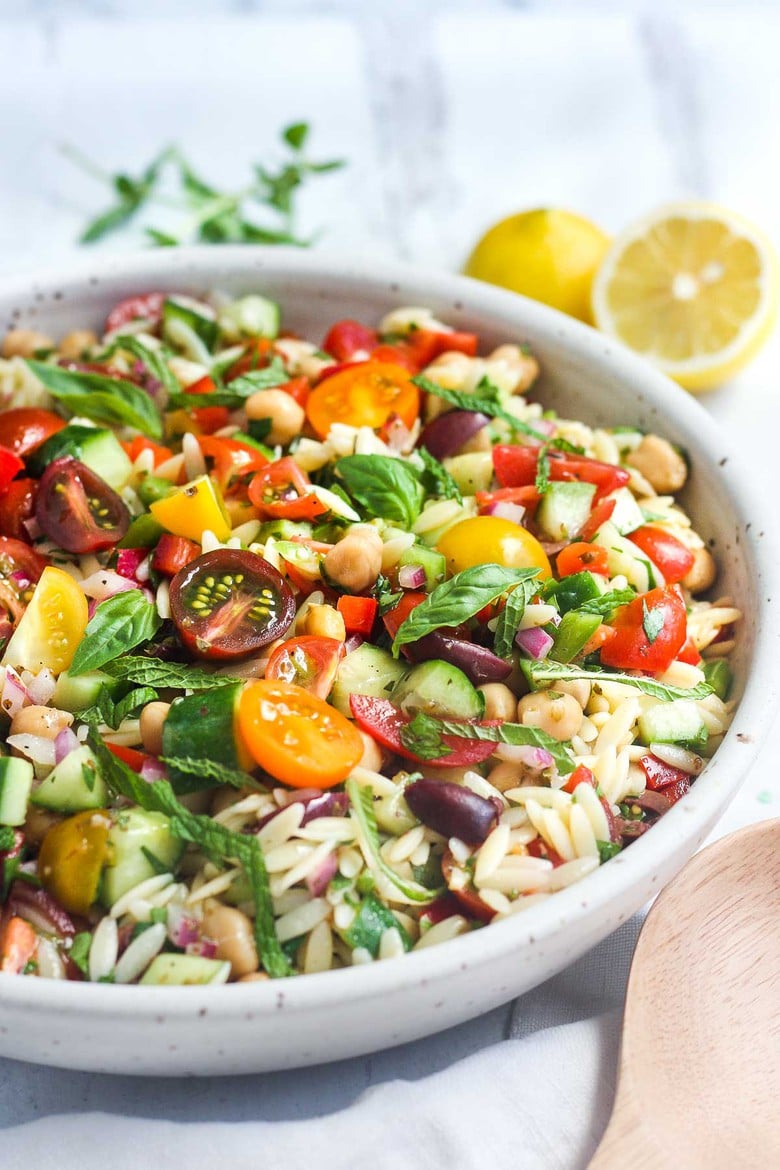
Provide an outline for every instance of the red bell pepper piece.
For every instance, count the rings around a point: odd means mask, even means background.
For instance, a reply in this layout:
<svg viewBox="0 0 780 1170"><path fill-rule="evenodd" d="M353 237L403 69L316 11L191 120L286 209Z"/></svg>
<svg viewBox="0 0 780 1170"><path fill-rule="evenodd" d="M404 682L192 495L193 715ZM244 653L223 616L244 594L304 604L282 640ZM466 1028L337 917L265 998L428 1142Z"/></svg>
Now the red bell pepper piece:
<svg viewBox="0 0 780 1170"><path fill-rule="evenodd" d="M338 598L337 608L344 619L346 629L348 634L356 634L367 638L371 633L378 609L378 603L374 598L344 595Z"/></svg>

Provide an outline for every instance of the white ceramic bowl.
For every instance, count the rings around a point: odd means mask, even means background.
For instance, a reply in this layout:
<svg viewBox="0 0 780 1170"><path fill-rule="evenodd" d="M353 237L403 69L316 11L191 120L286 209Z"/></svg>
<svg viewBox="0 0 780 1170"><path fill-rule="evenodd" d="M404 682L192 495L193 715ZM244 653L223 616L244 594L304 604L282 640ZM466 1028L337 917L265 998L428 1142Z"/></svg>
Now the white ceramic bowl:
<svg viewBox="0 0 780 1170"><path fill-rule="evenodd" d="M150 290L260 292L282 302L285 326L317 339L334 320L353 316L372 324L393 305L425 305L457 327L476 330L487 347L508 340L527 340L542 363L543 381L532 393L567 416L598 424L632 424L664 434L690 451L693 471L683 497L698 529L709 539L721 567L718 589L735 597L745 614L734 661L741 703L726 740L691 791L651 831L591 876L521 914L456 940L397 960L276 982L184 989L68 983L0 975L0 1054L79 1069L142 1074L227 1074L286 1068L351 1056L418 1038L482 1013L537 985L598 943L661 888L700 844L740 784L776 708L779 622L773 592L778 566L765 525L734 466L729 441L696 402L640 360L597 333L538 304L460 277L274 249L208 247L143 253L54 274L7 281L0 289L0 330L16 324L35 326L58 336L80 325L99 329L107 310L120 298Z"/></svg>

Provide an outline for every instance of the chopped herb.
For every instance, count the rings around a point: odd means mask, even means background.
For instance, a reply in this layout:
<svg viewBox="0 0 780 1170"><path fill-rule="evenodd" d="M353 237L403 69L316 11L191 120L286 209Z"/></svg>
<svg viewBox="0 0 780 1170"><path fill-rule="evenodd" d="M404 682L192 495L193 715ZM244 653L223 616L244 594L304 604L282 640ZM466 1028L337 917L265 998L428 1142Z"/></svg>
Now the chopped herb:
<svg viewBox="0 0 780 1170"><path fill-rule="evenodd" d="M92 943L92 934L87 931L78 933L73 937L68 954L69 958L84 975L88 975L88 959L90 950Z"/></svg>
<svg viewBox="0 0 780 1170"><path fill-rule="evenodd" d="M203 788L219 784L227 785L237 789L249 788L264 791L261 785L248 773L238 769L234 769L213 760L202 758L160 756L161 762L171 769L173 774L180 773L196 777L204 781Z"/></svg>
<svg viewBox="0 0 780 1170"><path fill-rule="evenodd" d="M14 848L16 840L15 831L11 826L0 826L0 853L10 851Z"/></svg>
<svg viewBox="0 0 780 1170"><path fill-rule="evenodd" d="M532 686L551 681L566 681L582 679L595 683L608 682L629 686L653 697L664 699L698 699L705 698L712 693L712 687L703 681L690 689L664 684L655 679L641 675L623 674L590 667L578 667L546 660L537 662L523 660L521 666Z"/></svg>
<svg viewBox="0 0 780 1170"><path fill-rule="evenodd" d="M380 851L380 839L373 808L373 793L371 788L362 787L353 780L348 778L345 787L350 800L351 814L357 824L359 840L365 857L380 893L384 893L392 900L399 890L407 900L416 904L431 902L440 891L426 888L413 881L402 878L385 860ZM368 892L358 884L357 888L360 893Z"/></svg>
<svg viewBox="0 0 780 1170"><path fill-rule="evenodd" d="M513 652L519 625L526 608L538 590L538 582L532 579L523 581L509 593L504 607L497 620L495 633L494 652L499 657L507 659Z"/></svg>
<svg viewBox="0 0 780 1170"><path fill-rule="evenodd" d="M426 737L432 742L434 737L443 735L501 743L516 746L529 746L543 748L551 754L560 775L569 774L575 766L564 744L537 728L511 723L489 726L481 724L439 719L419 712L407 727L408 731L414 724L417 741L425 741Z"/></svg>
<svg viewBox="0 0 780 1170"><path fill-rule="evenodd" d="M421 478L422 485L426 495L434 498L451 499L459 503L463 502L462 494L455 480L447 469L424 447L417 447L416 453L425 465Z"/></svg>
<svg viewBox="0 0 780 1170"><path fill-rule="evenodd" d="M600 863L604 863L613 857L621 851L623 847L620 841L615 842L599 840L596 843L598 848Z"/></svg>
<svg viewBox="0 0 780 1170"><path fill-rule="evenodd" d="M535 479L535 489L541 495L546 494L550 484L550 463L548 452L550 444L544 444L539 451L537 461L537 467Z"/></svg>
<svg viewBox="0 0 780 1170"><path fill-rule="evenodd" d="M515 432L526 434L545 444L547 437L506 410L500 390L487 379L483 378L474 390L470 392L453 390L439 386L437 383L423 375L419 375L411 380L422 390L441 398L462 410L481 413L504 422Z"/></svg>
<svg viewBox="0 0 780 1170"><path fill-rule="evenodd" d="M343 481L350 495L364 511L368 519L380 517L410 529L419 514L423 493L416 471L410 464L396 458L380 455L353 455L338 459L335 470Z"/></svg>
<svg viewBox="0 0 780 1170"><path fill-rule="evenodd" d="M104 664L102 670L114 678L159 689L203 690L221 686L234 684L243 680L236 677L212 673L200 667L174 662L167 662L157 659L127 655Z"/></svg>
<svg viewBox="0 0 780 1170"><path fill-rule="evenodd" d="M400 729L400 741L406 749L411 752L420 760L442 759L451 754L453 749L443 742L439 728L429 722L430 717L419 711L410 722Z"/></svg>
<svg viewBox="0 0 780 1170"><path fill-rule="evenodd" d="M604 617L609 617L614 610L631 602L636 596L634 589L626 588L627 589L611 590L598 597L584 601L578 608L585 612L598 614Z"/></svg>
<svg viewBox="0 0 780 1170"><path fill-rule="evenodd" d="M27 366L48 392L74 414L86 417L95 422L107 423L116 426L129 426L156 440L162 439L162 421L159 413L148 392L130 381L93 372L76 371L27 358Z"/></svg>
<svg viewBox="0 0 780 1170"><path fill-rule="evenodd" d="M649 644L653 644L660 634L664 626L664 618L661 608L649 610L645 599L643 597L642 602L642 610L643 616L642 623L643 629Z"/></svg>

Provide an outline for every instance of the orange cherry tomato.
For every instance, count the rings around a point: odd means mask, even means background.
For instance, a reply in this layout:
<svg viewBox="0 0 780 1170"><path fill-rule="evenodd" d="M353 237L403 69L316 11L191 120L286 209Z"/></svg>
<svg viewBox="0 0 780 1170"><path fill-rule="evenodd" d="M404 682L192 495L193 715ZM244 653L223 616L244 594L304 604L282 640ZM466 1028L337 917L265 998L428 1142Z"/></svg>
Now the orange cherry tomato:
<svg viewBox="0 0 780 1170"><path fill-rule="evenodd" d="M357 728L344 716L321 699L296 684L265 679L247 683L239 701L239 725L241 736L254 760L273 777L294 788L329 788L344 781L363 756L363 741Z"/></svg>
<svg viewBox="0 0 780 1170"><path fill-rule="evenodd" d="M398 414L407 427L411 427L419 413L421 395L411 379L409 371L394 363L367 361L354 363L325 378L312 392L307 401L306 410L309 422L320 437L325 439L333 423L338 422L357 427L366 426L376 429L384 425L391 414Z"/></svg>
<svg viewBox="0 0 780 1170"><path fill-rule="evenodd" d="M121 445L132 462L136 460L142 451L149 450L153 452L154 467L156 468L173 457L173 449L157 444L145 436L139 435L128 442L123 442Z"/></svg>
<svg viewBox="0 0 780 1170"><path fill-rule="evenodd" d="M598 575L609 576L608 553L606 549L586 542L574 542L562 550L557 557L556 566L558 576L562 578L586 570Z"/></svg>

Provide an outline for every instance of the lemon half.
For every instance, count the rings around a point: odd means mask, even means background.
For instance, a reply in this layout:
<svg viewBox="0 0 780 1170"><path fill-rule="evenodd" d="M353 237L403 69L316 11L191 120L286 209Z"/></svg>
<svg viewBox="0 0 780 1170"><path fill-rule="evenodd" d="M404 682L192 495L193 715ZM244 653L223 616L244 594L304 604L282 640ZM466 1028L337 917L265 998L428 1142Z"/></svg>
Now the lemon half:
<svg viewBox="0 0 780 1170"><path fill-rule="evenodd" d="M714 388L745 367L769 336L776 318L778 298L778 268L772 244L758 230L737 215L713 204L695 201L664 206L626 230L612 243L593 285L593 313L597 326L645 357L688 390L697 391Z"/></svg>

